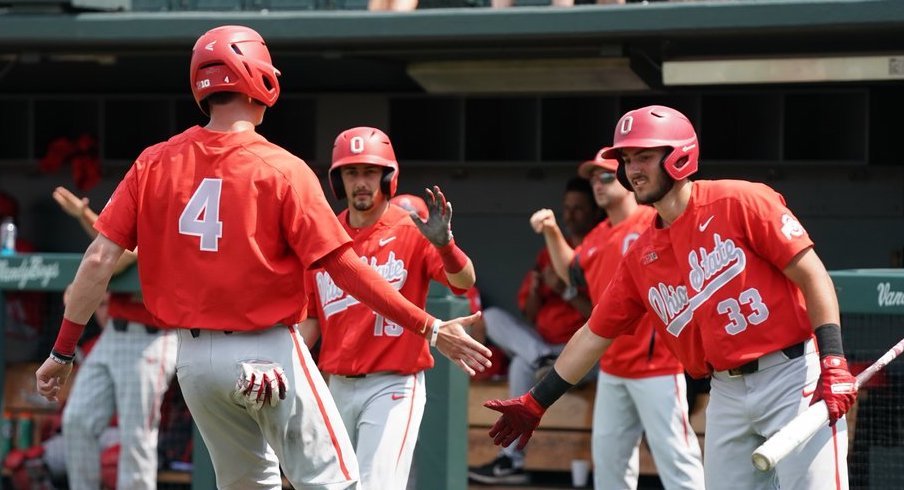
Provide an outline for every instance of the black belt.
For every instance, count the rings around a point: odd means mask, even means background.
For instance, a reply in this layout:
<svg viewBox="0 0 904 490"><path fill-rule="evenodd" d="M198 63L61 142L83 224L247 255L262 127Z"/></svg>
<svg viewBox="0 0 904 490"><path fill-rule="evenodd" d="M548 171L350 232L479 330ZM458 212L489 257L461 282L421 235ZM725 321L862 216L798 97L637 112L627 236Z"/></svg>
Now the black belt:
<svg viewBox="0 0 904 490"><path fill-rule="evenodd" d="M114 330L120 332L125 332L128 328L129 320L117 318L111 318ZM144 326L148 334L154 334L158 333L160 329L156 327L145 324Z"/></svg>
<svg viewBox="0 0 904 490"><path fill-rule="evenodd" d="M193 329L189 329L192 337L197 339L200 335L201 329L195 328L191 328ZM232 331L221 331L226 335L230 335L234 332Z"/></svg>
<svg viewBox="0 0 904 490"><path fill-rule="evenodd" d="M337 375L346 378L353 379L357 379L364 378L368 375L365 373L360 373L362 374L346 375Z"/></svg>
<svg viewBox="0 0 904 490"><path fill-rule="evenodd" d="M759 370L759 359L755 359L738 367L727 370L728 374L731 376L737 376L755 373ZM788 359L795 359L800 357L805 353L806 340L785 348L781 350Z"/></svg>

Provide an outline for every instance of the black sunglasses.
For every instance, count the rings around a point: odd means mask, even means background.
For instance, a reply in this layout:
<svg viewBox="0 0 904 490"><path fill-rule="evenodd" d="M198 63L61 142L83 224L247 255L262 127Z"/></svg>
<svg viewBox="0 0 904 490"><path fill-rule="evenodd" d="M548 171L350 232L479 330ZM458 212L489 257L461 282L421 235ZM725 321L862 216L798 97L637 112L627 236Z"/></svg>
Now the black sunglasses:
<svg viewBox="0 0 904 490"><path fill-rule="evenodd" d="M601 172L597 177L600 183L607 184L614 182L616 179L616 174L612 172Z"/></svg>

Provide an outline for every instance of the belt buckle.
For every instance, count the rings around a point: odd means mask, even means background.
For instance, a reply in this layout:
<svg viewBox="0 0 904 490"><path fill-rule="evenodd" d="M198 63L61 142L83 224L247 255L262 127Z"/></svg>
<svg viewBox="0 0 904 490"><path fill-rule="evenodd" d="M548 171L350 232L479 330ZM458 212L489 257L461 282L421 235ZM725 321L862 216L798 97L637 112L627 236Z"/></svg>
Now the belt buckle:
<svg viewBox="0 0 904 490"><path fill-rule="evenodd" d="M740 368L733 368L728 370L727 369L728 376L732 378L740 377L744 374Z"/></svg>

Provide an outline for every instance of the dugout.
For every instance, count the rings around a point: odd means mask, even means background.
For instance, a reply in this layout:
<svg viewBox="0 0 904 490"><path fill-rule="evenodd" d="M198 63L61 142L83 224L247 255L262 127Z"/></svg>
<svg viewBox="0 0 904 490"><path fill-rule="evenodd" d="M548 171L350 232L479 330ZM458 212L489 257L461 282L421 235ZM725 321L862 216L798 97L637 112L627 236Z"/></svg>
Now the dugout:
<svg viewBox="0 0 904 490"><path fill-rule="evenodd" d="M20 234L44 253L80 253L88 244L77 224L61 212L49 196L56 184L75 188L71 163L46 173L39 166L54 139L92 135L102 170L99 183L85 192L98 210L141 148L202 120L187 90L188 49L202 31L223 23L246 24L262 32L282 73L283 95L260 130L266 137L300 155L324 177L334 136L353 125L375 125L390 133L401 165L400 192L416 192L438 182L455 204L455 235L474 261L485 304L514 308L516 287L543 241L526 226L531 211L560 204L562 188L579 163L610 140L613 124L624 110L653 103L672 105L689 115L700 136L702 154L700 178L740 178L765 182L782 192L813 238L829 269L904 266L904 163L897 144L904 127L899 114L904 104L904 7L892 0L709 0L553 8L535 0L516 0L515 8L491 10L483 0L423 0L419 10L407 13L367 13L362 0L0 0L0 188L20 200ZM867 339L871 330L857 330Z"/></svg>
<svg viewBox="0 0 904 490"><path fill-rule="evenodd" d="M688 114L699 132L702 154L700 178L734 177L766 182L782 192L814 238L824 262L832 269L901 266L904 241L904 165L896 144L904 126L898 114L904 105L904 10L894 1L714 0L557 8L534 6L492 9L453 0L421 4L425 8L403 14L361 11L363 4L301 0L0 0L0 187L21 201L20 234L45 252L81 252L86 244L75 223L59 212L49 195L54 185L76 186L69 163L54 171L39 169L52 141L89 135L97 142L94 154L102 161L100 182L86 192L96 207L104 202L141 148L202 120L188 93L186 78L190 47L200 32L224 22L251 25L266 37L282 74L283 95L260 129L266 137L300 155L324 176L335 134L354 125L375 125L389 132L401 164L400 192L417 192L428 184L440 183L456 205L455 232L482 274L479 283L487 304L514 307L517 284L543 242L526 225L532 210L559 205L562 187L580 162L610 141L612 126L623 111L652 103L670 104Z"/></svg>

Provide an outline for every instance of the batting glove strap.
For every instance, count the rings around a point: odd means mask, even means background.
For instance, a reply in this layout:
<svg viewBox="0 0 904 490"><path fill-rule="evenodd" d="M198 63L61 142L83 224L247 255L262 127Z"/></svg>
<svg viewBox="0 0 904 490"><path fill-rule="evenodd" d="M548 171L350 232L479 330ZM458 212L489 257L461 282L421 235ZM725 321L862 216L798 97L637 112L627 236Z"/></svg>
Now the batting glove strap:
<svg viewBox="0 0 904 490"><path fill-rule="evenodd" d="M837 420L849 411L856 399L857 389L857 380L849 371L846 359L842 356L829 355L820 359L821 373L811 404L823 399L826 404L829 414L830 425L834 425Z"/></svg>

